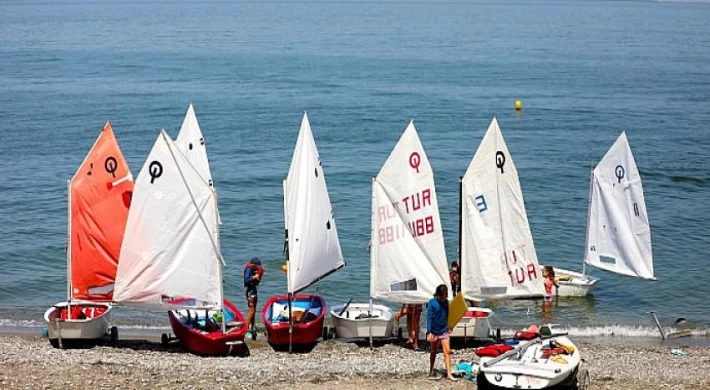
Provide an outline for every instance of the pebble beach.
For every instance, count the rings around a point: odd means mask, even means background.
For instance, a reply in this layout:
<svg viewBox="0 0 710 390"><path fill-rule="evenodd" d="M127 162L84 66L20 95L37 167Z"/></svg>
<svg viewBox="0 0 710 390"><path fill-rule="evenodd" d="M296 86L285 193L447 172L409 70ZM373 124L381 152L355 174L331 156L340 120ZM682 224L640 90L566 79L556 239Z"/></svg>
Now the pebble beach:
<svg viewBox="0 0 710 390"><path fill-rule="evenodd" d="M196 356L184 351L176 343L164 349L157 340L120 340L116 346L102 345L89 348L61 350L52 348L46 339L37 336L17 335L1 335L0 340L0 389L86 389L90 388L123 389L149 388L224 389L399 389L475 389L474 383L463 380L454 383L443 380L435 381L427 379L428 352L413 352L397 344L386 344L373 349L337 340L329 340L318 345L309 353L290 354L275 351L263 341L249 342L250 357L209 358ZM710 389L710 349L686 346L682 356L673 356L667 346L614 346L578 343L591 377L591 389ZM476 360L472 348L453 349L452 362ZM438 358L437 368L443 369L443 359Z"/></svg>

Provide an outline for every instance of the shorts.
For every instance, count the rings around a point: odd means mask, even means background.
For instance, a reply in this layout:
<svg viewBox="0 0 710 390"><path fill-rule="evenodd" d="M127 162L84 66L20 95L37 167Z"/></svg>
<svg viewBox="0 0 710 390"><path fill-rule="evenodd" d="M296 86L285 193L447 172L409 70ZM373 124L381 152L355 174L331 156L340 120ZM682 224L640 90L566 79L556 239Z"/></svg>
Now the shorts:
<svg viewBox="0 0 710 390"><path fill-rule="evenodd" d="M433 337L435 341L449 340L450 336L450 332L448 331L447 331L440 335L436 335L432 334Z"/></svg>
<svg viewBox="0 0 710 390"><path fill-rule="evenodd" d="M246 297L248 304L248 308L256 307L258 299L258 293L256 288L247 288L246 293Z"/></svg>

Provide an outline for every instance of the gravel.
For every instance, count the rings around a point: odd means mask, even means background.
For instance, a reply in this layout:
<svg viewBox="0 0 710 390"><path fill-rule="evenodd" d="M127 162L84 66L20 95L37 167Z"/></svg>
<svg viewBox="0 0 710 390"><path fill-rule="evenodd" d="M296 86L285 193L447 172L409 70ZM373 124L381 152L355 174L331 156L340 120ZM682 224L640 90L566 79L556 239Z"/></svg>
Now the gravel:
<svg viewBox="0 0 710 390"><path fill-rule="evenodd" d="M317 389L342 389L389 388L426 389L435 388L474 389L475 385L462 381L452 383L444 381L434 382L427 380L428 353L414 352L399 345L389 344L372 349L332 339L322 343L309 353L290 354L283 352L275 352L263 341L249 342L251 355L245 358L235 357L212 358L195 356L183 351L176 345L164 350L156 341L122 340L115 347L102 345L90 348L60 350L52 348L45 338L0 334L0 389L11 388L99 388L116 389L161 388L210 389L226 388ZM592 389L710 389L710 349L691 347L683 348L684 356L671 356L670 348L659 346L613 346L578 344L592 379ZM457 349L453 351L453 362L475 358L472 349ZM437 361L437 367L443 369L441 356Z"/></svg>

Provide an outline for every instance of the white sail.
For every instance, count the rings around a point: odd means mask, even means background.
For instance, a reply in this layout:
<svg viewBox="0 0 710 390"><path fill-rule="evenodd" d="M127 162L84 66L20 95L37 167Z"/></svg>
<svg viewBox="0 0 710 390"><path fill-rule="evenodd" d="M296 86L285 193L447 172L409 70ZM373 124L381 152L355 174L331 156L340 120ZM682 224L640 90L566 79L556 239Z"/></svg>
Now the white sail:
<svg viewBox="0 0 710 390"><path fill-rule="evenodd" d="M345 265L338 236L336 225L320 160L307 115L304 113L295 149L287 177L283 184L284 194L285 225L288 237L288 292L293 293L298 292Z"/></svg>
<svg viewBox="0 0 710 390"><path fill-rule="evenodd" d="M425 153L413 123L411 121L377 176L373 181L371 256L370 298L406 303L426 303L433 295L438 284L446 284L451 291L442 227L440 219L432 168Z"/></svg>
<svg viewBox="0 0 710 390"><path fill-rule="evenodd" d="M155 143L136 181L120 256L115 286L114 301L118 303L152 307L166 306L221 307L221 255L214 239L217 215L214 192L183 155L163 130Z"/></svg>
<svg viewBox="0 0 710 390"><path fill-rule="evenodd" d="M205 141L196 117L192 103L190 104L177 137L175 143L180 149L185 157L207 184L213 187L213 182L206 150Z"/></svg>
<svg viewBox="0 0 710 390"><path fill-rule="evenodd" d="M477 299L519 297L534 297L543 295L543 284L517 171L497 123L494 117L462 180L462 214L461 251L460 256L462 277L461 282L462 293L469 299Z"/></svg>
<svg viewBox="0 0 710 390"><path fill-rule="evenodd" d="M587 235L587 247L585 253L585 262L595 267L624 275L648 279L654 279L650 228L640 175L630 148L625 132L622 133L593 171L591 186L591 197Z"/></svg>

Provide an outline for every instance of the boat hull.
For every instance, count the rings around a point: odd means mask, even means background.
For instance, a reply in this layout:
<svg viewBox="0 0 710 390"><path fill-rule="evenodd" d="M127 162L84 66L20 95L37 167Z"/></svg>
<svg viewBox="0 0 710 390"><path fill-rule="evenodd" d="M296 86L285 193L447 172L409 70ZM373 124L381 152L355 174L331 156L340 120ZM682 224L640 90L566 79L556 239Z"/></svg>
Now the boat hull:
<svg viewBox="0 0 710 390"><path fill-rule="evenodd" d="M342 312L346 305L338 305L333 307L330 312L332 321L338 338L369 338L371 334L373 338L388 338L396 336L393 333L394 314L393 310L383 305L372 305L372 318L366 316L370 313L370 307L369 303L351 303L344 312ZM370 334L370 326L372 330Z"/></svg>
<svg viewBox="0 0 710 390"><path fill-rule="evenodd" d="M589 295L591 295L599 279L590 277L577 272L567 270L558 268L554 268L555 274L559 281L559 286L557 289L556 295L562 297L583 297Z"/></svg>
<svg viewBox="0 0 710 390"><path fill-rule="evenodd" d="M300 294L293 296L292 310L294 314L292 340L290 344L288 315L288 296L286 295L272 297L266 302L262 311L262 318L266 328L268 342L273 346L288 346L289 344L300 346L314 346L322 335L325 313L327 309L325 301L321 296ZM302 312L300 319L295 313Z"/></svg>
<svg viewBox="0 0 710 390"><path fill-rule="evenodd" d="M201 310L173 310L168 313L172 330L181 345L190 352L198 355L213 356L223 356L233 353L243 352L246 347L244 340L247 329L244 316L231 302L225 299L224 306L227 317L225 320L227 324L226 333L223 334L220 323L210 323L211 327L203 320L212 317L216 310L205 311Z"/></svg>
<svg viewBox="0 0 710 390"><path fill-rule="evenodd" d="M97 341L103 338L109 333L110 327L109 319L112 306L105 303L77 302L72 302L70 309L73 318L67 318L66 313L68 302L60 302L50 308L45 312L44 317L48 331L48 338L53 345L57 344L59 340L66 341ZM77 312L81 312L85 318L77 318Z"/></svg>
<svg viewBox="0 0 710 390"><path fill-rule="evenodd" d="M493 314L492 310L484 308L474 307L468 307L467 311L459 322L450 333L450 337L455 338L490 338L490 318Z"/></svg>
<svg viewBox="0 0 710 390"><path fill-rule="evenodd" d="M483 375L488 383L498 387L514 389L543 389L563 384L569 384L575 381L580 362L580 353L576 346L566 337L560 336L544 340L542 344L530 346L519 359L517 354L486 368L485 364L495 358L489 357L480 357L481 364L479 375ZM550 358L542 357L541 346L553 340L574 348L574 352L570 355L560 355L564 362L557 362Z"/></svg>

